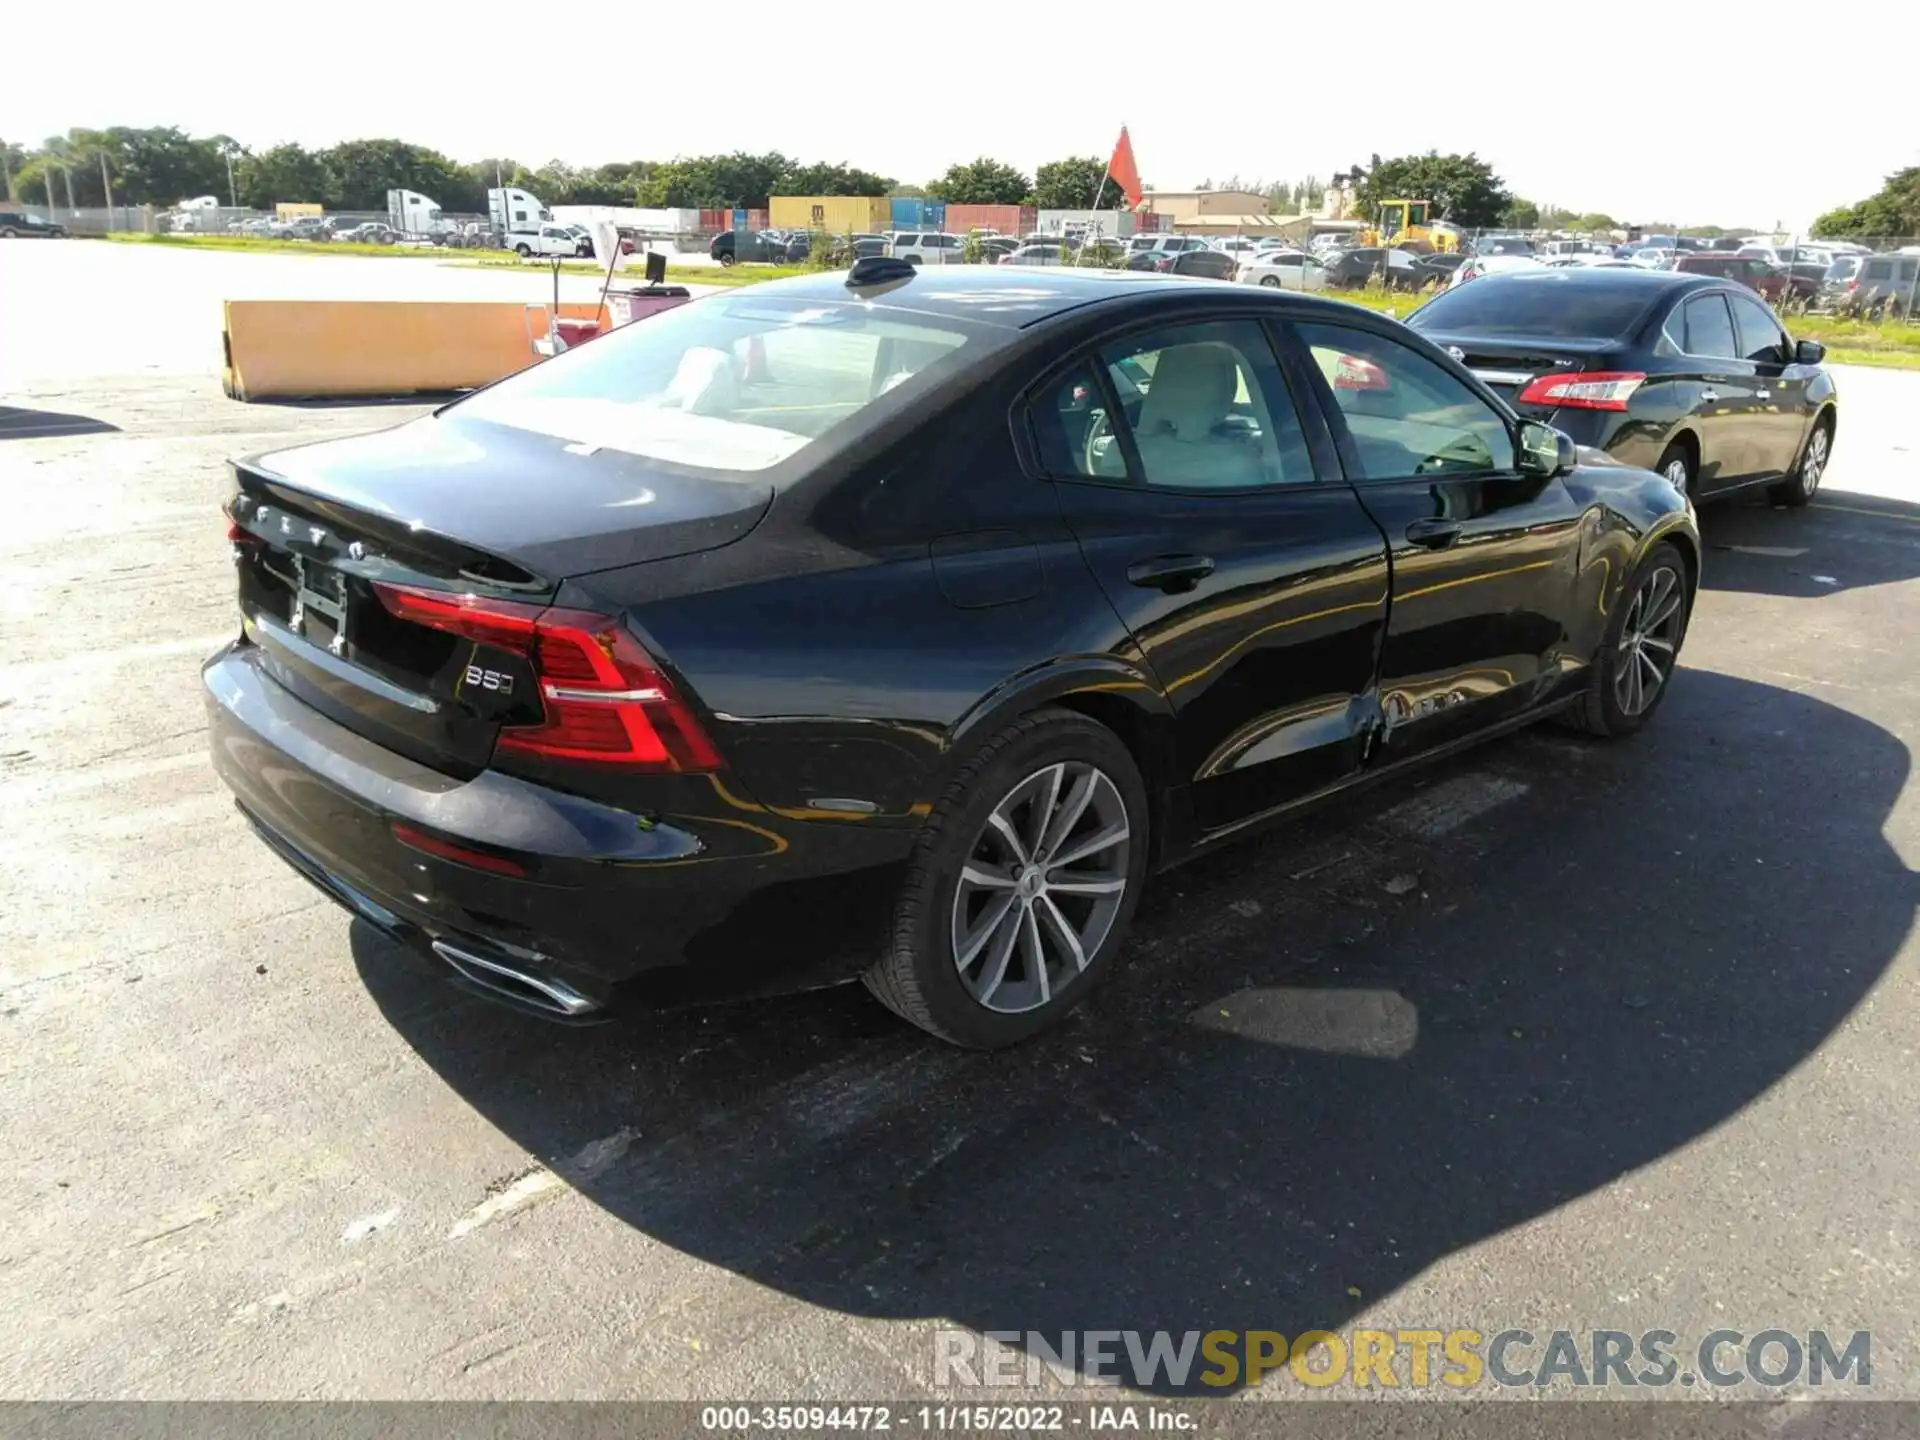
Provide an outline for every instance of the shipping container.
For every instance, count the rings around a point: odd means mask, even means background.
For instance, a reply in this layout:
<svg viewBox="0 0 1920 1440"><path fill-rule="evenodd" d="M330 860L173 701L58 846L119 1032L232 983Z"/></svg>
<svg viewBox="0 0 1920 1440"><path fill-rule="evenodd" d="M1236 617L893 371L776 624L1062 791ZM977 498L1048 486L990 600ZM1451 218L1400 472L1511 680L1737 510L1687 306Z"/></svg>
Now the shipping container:
<svg viewBox="0 0 1920 1440"><path fill-rule="evenodd" d="M834 234L877 233L890 228L891 209L887 197L814 196L810 197L772 196L769 203L769 220L772 227L785 230L823 230Z"/></svg>
<svg viewBox="0 0 1920 1440"><path fill-rule="evenodd" d="M991 232L1011 236L1023 236L1036 228L1038 211L1034 208L1015 205L969 204L947 204L944 227L948 232L962 235L977 231Z"/></svg>
<svg viewBox="0 0 1920 1440"><path fill-rule="evenodd" d="M275 209L276 217L282 220L289 220L302 217L318 217L324 213L322 205L317 203L289 202L277 202Z"/></svg>
<svg viewBox="0 0 1920 1440"><path fill-rule="evenodd" d="M898 231L943 231L946 223L946 206L944 202L924 197L893 197L890 202L891 229Z"/></svg>
<svg viewBox="0 0 1920 1440"><path fill-rule="evenodd" d="M747 209L747 230L752 231L761 231L769 228L769 211L763 208L754 209Z"/></svg>
<svg viewBox="0 0 1920 1440"><path fill-rule="evenodd" d="M732 210L713 208L701 208L699 212L699 228L703 230L722 231L732 227Z"/></svg>

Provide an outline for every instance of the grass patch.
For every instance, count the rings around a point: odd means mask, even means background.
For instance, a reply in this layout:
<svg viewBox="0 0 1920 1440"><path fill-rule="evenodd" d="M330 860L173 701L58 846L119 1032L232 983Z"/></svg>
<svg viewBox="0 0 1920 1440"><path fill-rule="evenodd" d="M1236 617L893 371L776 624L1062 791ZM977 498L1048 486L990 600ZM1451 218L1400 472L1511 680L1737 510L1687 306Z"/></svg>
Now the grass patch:
<svg viewBox="0 0 1920 1440"><path fill-rule="evenodd" d="M185 249L329 256L353 256L391 258L445 258L466 253L441 247L363 244L336 241L320 242L261 238L233 235L156 234L114 232L101 236L79 238L103 239L112 243L159 245Z"/></svg>
<svg viewBox="0 0 1920 1440"><path fill-rule="evenodd" d="M1828 346L1828 359L1836 363L1864 364L1906 369L1920 368L1920 326L1898 319L1869 320L1822 314L1790 313L1783 317L1788 330L1794 338L1813 340Z"/></svg>

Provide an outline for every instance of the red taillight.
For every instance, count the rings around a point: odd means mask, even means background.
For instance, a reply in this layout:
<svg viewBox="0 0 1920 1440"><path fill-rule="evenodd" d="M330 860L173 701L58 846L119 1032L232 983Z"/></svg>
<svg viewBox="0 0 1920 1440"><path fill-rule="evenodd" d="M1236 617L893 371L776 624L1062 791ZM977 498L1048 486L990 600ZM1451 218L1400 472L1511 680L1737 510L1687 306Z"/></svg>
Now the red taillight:
<svg viewBox="0 0 1920 1440"><path fill-rule="evenodd" d="M1379 366L1363 358L1344 354L1337 357L1333 379L1334 388L1340 390L1385 390L1391 387L1385 373Z"/></svg>
<svg viewBox="0 0 1920 1440"><path fill-rule="evenodd" d="M394 822L390 828L395 839L414 850L472 868L492 873L524 878L529 872L525 866L509 858L465 846L433 836L401 822Z"/></svg>
<svg viewBox="0 0 1920 1440"><path fill-rule="evenodd" d="M592 612L554 608L377 583L373 587L387 610L400 619L520 654L530 662L540 687L543 717L537 724L503 727L496 745L499 750L542 758L594 762L676 772L705 772L720 768L719 754L668 680L618 619Z"/></svg>
<svg viewBox="0 0 1920 1440"><path fill-rule="evenodd" d="M1516 404L1555 408L1625 411L1632 395L1647 378L1643 372L1575 372L1542 375L1530 382L1518 395Z"/></svg>

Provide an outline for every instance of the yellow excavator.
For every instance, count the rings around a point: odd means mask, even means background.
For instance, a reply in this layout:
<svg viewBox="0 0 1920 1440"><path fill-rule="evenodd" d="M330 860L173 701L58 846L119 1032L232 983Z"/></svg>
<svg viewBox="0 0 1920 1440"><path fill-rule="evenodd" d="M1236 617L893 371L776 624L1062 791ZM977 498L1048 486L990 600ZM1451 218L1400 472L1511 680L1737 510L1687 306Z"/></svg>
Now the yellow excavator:
<svg viewBox="0 0 1920 1440"><path fill-rule="evenodd" d="M1393 246L1412 250L1449 252L1457 248L1458 236L1451 228L1439 228L1430 223L1431 201L1415 199L1388 199L1379 203L1373 227L1359 233L1359 244L1365 247Z"/></svg>

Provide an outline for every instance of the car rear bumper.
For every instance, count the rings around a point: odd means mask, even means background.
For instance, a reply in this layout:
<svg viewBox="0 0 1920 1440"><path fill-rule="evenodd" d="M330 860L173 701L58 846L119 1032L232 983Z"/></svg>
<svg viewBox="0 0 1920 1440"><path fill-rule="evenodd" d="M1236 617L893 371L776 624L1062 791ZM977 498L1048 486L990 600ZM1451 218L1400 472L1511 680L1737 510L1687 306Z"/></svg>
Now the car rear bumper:
<svg viewBox="0 0 1920 1440"><path fill-rule="evenodd" d="M202 668L213 764L248 820L280 856L335 900L380 930L493 996L557 1019L592 1019L629 1002L672 1004L802 989L851 977L878 955L913 832L830 817L783 818L730 794L723 777L661 777L660 810L628 810L490 770L463 781L385 749L306 706L264 672L257 648L242 639L217 652ZM402 844L394 827L477 854L484 869Z"/></svg>

